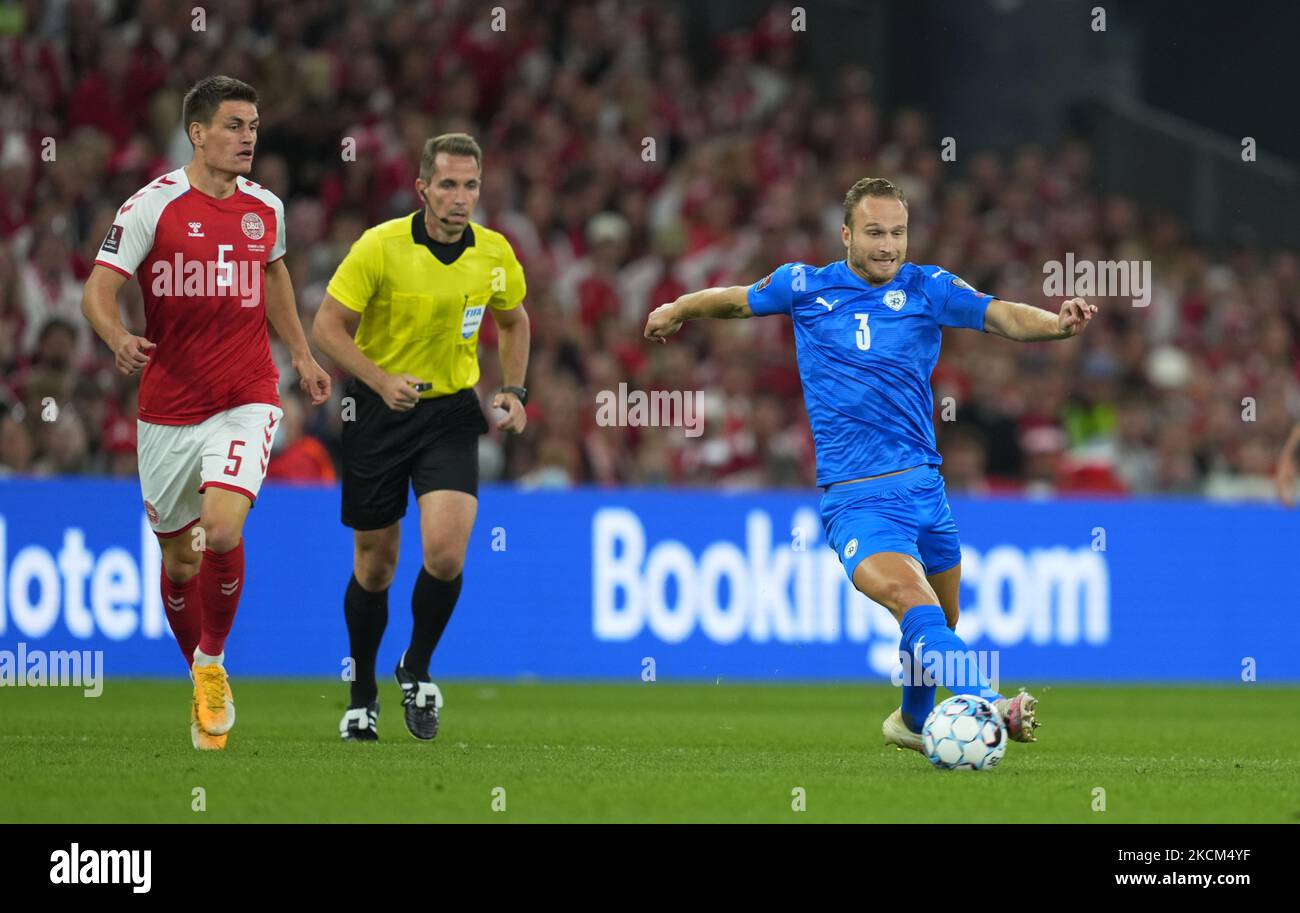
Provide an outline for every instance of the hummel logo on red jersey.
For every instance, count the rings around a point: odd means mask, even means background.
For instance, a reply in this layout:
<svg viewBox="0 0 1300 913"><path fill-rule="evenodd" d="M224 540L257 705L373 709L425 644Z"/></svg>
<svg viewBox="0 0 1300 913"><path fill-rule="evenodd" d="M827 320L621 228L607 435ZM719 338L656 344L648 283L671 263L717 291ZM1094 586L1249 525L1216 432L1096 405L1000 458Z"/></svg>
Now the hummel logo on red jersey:
<svg viewBox="0 0 1300 913"><path fill-rule="evenodd" d="M239 583L238 579L237 579L226 582L220 582L220 588L223 595L228 596L232 596L238 587Z"/></svg>
<svg viewBox="0 0 1300 913"><path fill-rule="evenodd" d="M167 598L168 608L173 611L182 611L185 606L185 599L181 596L168 596Z"/></svg>
<svg viewBox="0 0 1300 913"><path fill-rule="evenodd" d="M205 237L204 233L201 231L202 223L198 222L188 222L189 230L188 237L195 238L200 238Z"/></svg>

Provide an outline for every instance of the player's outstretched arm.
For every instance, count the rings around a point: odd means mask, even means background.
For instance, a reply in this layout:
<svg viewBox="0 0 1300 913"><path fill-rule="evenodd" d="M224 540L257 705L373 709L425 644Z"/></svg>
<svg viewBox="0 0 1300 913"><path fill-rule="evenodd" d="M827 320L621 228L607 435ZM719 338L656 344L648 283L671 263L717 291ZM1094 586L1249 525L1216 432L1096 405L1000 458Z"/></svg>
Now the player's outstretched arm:
<svg viewBox="0 0 1300 913"><path fill-rule="evenodd" d="M1069 338L1083 331L1097 311L1097 306L1087 303L1083 298L1073 298L1064 302L1058 314L1025 304L993 299L986 308L984 330L1017 341L1039 341Z"/></svg>
<svg viewBox="0 0 1300 913"><path fill-rule="evenodd" d="M266 266L265 277L266 311L268 319L281 339L290 349L293 369L300 375L300 388L310 396L313 405L318 406L327 401L330 395L330 377L313 358L298 316L296 300L288 270L282 258Z"/></svg>
<svg viewBox="0 0 1300 913"><path fill-rule="evenodd" d="M646 338L666 343L668 337L677 331L686 320L708 318L730 319L752 317L753 313L748 304L748 285L707 289L683 295L671 303L661 305L650 314L644 332Z"/></svg>
<svg viewBox="0 0 1300 913"><path fill-rule="evenodd" d="M142 370L149 361L149 354L157 345L143 337L132 334L123 324L116 296L127 277L116 271L96 264L88 278L83 291L82 311L98 335L114 353L116 366L125 375L130 376Z"/></svg>
<svg viewBox="0 0 1300 913"><path fill-rule="evenodd" d="M1274 481L1279 498L1284 505L1289 508L1294 506L1296 473L1295 462L1297 449L1300 449L1300 423L1297 423L1292 429L1281 451L1276 468Z"/></svg>

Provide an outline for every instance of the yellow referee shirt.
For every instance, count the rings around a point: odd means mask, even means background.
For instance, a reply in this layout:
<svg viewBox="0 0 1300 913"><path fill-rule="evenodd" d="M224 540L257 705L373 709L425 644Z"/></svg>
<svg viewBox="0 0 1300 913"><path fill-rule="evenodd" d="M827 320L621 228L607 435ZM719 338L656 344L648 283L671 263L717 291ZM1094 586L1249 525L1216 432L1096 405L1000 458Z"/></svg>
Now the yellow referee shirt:
<svg viewBox="0 0 1300 913"><path fill-rule="evenodd" d="M433 384L421 398L445 396L473 386L480 379L477 352L478 332L488 307L505 311L519 306L526 294L524 273L508 241L499 233L471 221L458 245L437 244L428 237L422 211L371 227L355 242L328 284L327 293L346 307L363 315L354 341L362 353L386 372L408 373Z"/></svg>

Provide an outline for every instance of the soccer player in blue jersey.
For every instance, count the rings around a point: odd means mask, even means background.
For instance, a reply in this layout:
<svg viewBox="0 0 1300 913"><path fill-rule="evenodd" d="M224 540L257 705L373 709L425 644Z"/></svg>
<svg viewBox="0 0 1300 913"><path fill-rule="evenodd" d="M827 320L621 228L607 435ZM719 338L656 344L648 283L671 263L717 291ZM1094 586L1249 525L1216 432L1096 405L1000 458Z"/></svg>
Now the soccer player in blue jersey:
<svg viewBox="0 0 1300 913"><path fill-rule="evenodd" d="M1023 690L1009 698L999 695L981 675L967 676L961 663L944 662L943 657L973 655L954 631L959 616L960 550L958 531L946 497L934 435L930 378L938 360L943 326L981 330L1019 341L1066 339L1084 330L1097 308L1077 297L1064 302L1059 313L989 297L940 267L905 263L909 211L902 192L888 180L864 177L846 193L841 234L847 258L825 266L787 263L753 285L698 290L657 308L648 319L644 336L664 343L687 319L786 314L793 320L798 363L817 456L817 485L825 489L820 508L829 545L836 550L855 588L884 607L901 623L900 657L905 670L917 666L939 676L905 675L901 705L881 726L887 743L922 751L921 727L935 703L935 681L957 694L977 694L993 702L1015 741L1035 742L1037 699Z"/></svg>

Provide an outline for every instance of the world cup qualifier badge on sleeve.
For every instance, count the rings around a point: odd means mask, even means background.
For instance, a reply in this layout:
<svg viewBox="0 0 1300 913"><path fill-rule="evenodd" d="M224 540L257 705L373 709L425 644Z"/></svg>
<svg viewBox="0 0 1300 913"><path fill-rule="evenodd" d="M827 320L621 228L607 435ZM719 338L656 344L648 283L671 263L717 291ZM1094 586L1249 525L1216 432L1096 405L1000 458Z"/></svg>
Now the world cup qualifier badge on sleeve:
<svg viewBox="0 0 1300 913"><path fill-rule="evenodd" d="M124 230L121 225L114 224L110 228L102 244L101 251L112 254L118 254Z"/></svg>

